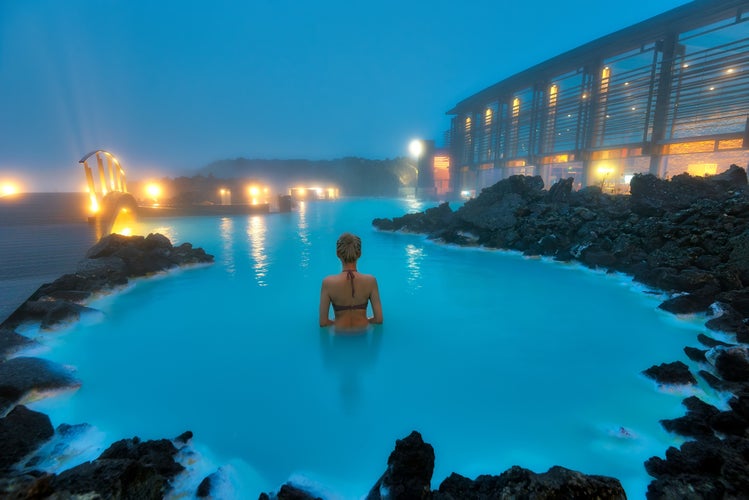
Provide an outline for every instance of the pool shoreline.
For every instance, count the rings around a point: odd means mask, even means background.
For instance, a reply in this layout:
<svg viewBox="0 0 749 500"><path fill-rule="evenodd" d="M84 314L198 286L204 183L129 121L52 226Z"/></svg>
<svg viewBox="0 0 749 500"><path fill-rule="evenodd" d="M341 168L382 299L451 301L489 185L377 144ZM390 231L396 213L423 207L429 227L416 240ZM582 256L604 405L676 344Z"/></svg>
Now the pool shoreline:
<svg viewBox="0 0 749 500"><path fill-rule="evenodd" d="M377 229L425 234L431 239L460 246L514 250L530 256L545 256L564 262L578 262L587 267L630 275L635 281L671 295L658 307L675 315L701 313L713 317L704 324L709 330L730 334L735 342L723 342L705 334L698 335L699 348L685 346L685 356L701 367L698 374L712 389L732 394L728 411L722 411L694 396L684 399L687 415L660 421L667 431L696 440L666 451L666 460L655 456L644 462L648 475L655 478L648 487L648 495L680 497L686 490L708 495L715 494L714 482L725 495L738 494L749 485L749 465L739 451L749 444L744 432L749 426L749 256L749 193L746 170L733 164L719 175L702 178L682 174L666 180L642 173L632 178L630 195L608 195L596 185L572 192L572 178L561 180L545 191L542 178L518 175L497 182L454 212L446 203L419 213L372 221ZM697 380L684 362L676 361L649 368L646 373L660 383L697 384ZM721 457L720 471L705 461L706 456Z"/></svg>
<svg viewBox="0 0 749 500"><path fill-rule="evenodd" d="M374 481L373 482L374 484Z"/></svg>

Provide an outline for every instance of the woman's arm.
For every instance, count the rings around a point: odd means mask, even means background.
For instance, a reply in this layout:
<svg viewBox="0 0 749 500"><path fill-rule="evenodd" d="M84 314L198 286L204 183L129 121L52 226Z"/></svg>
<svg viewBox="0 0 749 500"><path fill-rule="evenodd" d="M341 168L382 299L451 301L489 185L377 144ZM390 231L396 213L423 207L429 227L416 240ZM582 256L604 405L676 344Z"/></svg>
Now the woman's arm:
<svg viewBox="0 0 749 500"><path fill-rule="evenodd" d="M326 283L324 279L321 288L320 300L319 307L319 323L320 327L324 327L333 325L335 323L329 317L329 312L331 300L326 288Z"/></svg>
<svg viewBox="0 0 749 500"><path fill-rule="evenodd" d="M379 292L378 285L375 277L374 282L374 286L370 296L370 302L372 307L373 315L372 317L368 318L369 323L376 324L383 324L383 315L381 302Z"/></svg>

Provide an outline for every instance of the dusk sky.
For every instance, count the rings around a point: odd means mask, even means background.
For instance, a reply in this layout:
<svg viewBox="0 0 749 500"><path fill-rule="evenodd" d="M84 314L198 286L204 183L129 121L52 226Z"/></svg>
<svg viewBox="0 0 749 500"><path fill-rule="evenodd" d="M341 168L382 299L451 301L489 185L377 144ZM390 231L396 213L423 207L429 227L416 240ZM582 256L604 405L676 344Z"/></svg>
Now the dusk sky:
<svg viewBox="0 0 749 500"><path fill-rule="evenodd" d="M431 138L441 145L450 120L444 113L461 100L506 77L597 38L689 2L682 0L631 0L619 3L596 0L539 1L469 0L394 1L324 0L305 2L286 0L209 1L0 0L0 178L20 177L29 191L82 190L85 180L77 162L87 152L101 148L117 155L131 179L154 175L190 175L213 160L232 158L329 159L351 156L380 159L407 155L407 142L414 137Z"/></svg>

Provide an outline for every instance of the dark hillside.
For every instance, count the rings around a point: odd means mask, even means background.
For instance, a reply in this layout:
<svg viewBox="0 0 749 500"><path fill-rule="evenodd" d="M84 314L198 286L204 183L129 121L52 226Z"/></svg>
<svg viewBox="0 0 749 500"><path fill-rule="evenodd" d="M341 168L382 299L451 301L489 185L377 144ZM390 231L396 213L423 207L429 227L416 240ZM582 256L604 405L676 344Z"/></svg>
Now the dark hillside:
<svg viewBox="0 0 749 500"><path fill-rule="evenodd" d="M371 160L353 157L330 160L272 160L239 158L230 160L221 160L214 162L199 170L197 174L224 179L254 178L275 186L279 190L298 184L304 185L319 184L338 187L345 196L395 196L401 187L412 187L416 185L416 170L412 161L406 158L379 160Z"/></svg>

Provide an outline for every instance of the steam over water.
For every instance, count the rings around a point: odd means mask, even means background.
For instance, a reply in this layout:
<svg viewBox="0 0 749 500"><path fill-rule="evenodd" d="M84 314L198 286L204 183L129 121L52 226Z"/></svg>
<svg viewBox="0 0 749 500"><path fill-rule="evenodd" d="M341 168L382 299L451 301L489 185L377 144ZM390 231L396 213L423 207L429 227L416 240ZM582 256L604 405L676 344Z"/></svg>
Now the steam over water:
<svg viewBox="0 0 749 500"><path fill-rule="evenodd" d="M100 447L122 437L171 438L188 429L195 433L194 444L203 456L191 486L221 465L231 481L230 491L242 498L273 490L289 479L323 486L325 495L352 498L364 496L383 471L395 441L416 429L436 450L434 489L452 471L471 477L483 473L498 474L515 464L541 473L553 465L620 478L630 498L643 497L648 481L642 462L679 442L660 428L658 420L682 415L684 391L659 389L639 372L655 364L686 359L682 347L695 344L702 319L678 319L657 309L661 297L646 293L627 278L505 252L443 246L414 235L377 232L369 225L373 217L391 217L426 206L404 200L347 200L306 204L295 213L245 217L148 220L133 233L163 232L175 242L188 241L215 255L215 265L179 270L160 277L138 281L122 292L95 300L89 305L105 313L41 338L50 347L41 355L76 367L84 386L76 393L39 402L35 407L50 414L54 424L89 422L103 435ZM386 323L359 336L339 336L316 325L321 278L341 270L335 255L335 241L343 230L358 233L364 242L360 270L378 276Z"/></svg>

